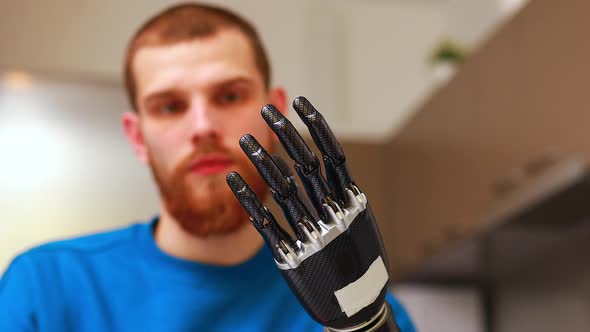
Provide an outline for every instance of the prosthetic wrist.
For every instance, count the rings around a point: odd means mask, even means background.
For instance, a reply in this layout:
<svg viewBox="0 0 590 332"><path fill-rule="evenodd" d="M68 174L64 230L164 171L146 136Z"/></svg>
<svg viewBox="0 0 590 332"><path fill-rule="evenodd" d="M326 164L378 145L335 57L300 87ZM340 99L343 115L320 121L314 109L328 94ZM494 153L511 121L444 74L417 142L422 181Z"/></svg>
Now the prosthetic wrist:
<svg viewBox="0 0 590 332"><path fill-rule="evenodd" d="M322 154L326 177L322 174L320 162L290 122L271 104L262 109L262 117L276 134L290 157L319 219L315 218L298 196L296 184L282 171L273 158L249 133L241 138L240 145L269 186L273 197L280 207L297 238L293 239L279 224L238 173L234 172L227 175L227 183L250 216L250 220L273 251L276 264L290 288L311 317L331 331L399 331L395 323L391 309L385 300L388 277L388 262L381 237L366 197L352 179L347 167L343 150L321 114L303 97L297 97L293 103L294 109L309 129L312 137Z"/></svg>

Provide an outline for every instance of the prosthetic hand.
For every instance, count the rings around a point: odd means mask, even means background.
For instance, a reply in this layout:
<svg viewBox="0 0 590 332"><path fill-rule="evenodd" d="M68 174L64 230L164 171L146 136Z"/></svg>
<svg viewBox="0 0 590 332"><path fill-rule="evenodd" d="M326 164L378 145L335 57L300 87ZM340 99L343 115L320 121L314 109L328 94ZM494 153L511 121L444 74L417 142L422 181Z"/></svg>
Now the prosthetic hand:
<svg viewBox="0 0 590 332"><path fill-rule="evenodd" d="M388 263L383 243L375 220L365 196L352 179L347 168L345 156L340 145L321 114L303 97L297 97L293 103L294 109L307 126L315 143L321 151L325 167L326 179L322 174L319 160L292 125L272 104L262 108L262 116L276 134L289 155L295 162L294 167L319 218L316 220L298 197L296 184L281 170L273 158L249 133L240 139L240 145L269 186L273 197L282 209L297 238L293 239L276 221L274 217L260 201L238 173L233 172L227 175L227 183L250 216L250 220L273 251L276 263L288 285L310 316L325 327L326 331L399 331L389 304L385 300L388 277Z"/></svg>

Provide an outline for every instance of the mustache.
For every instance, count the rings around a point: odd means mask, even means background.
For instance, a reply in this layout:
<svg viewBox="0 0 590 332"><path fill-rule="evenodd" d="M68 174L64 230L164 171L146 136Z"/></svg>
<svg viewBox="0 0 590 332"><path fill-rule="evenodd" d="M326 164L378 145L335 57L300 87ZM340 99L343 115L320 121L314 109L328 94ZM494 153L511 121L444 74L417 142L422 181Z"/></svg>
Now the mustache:
<svg viewBox="0 0 590 332"><path fill-rule="evenodd" d="M193 163L198 159L211 154L222 155L232 160L236 159L234 155L230 149L218 143L212 142L209 142L200 144L187 156L180 162L176 168L176 170L181 172L184 171L189 170Z"/></svg>

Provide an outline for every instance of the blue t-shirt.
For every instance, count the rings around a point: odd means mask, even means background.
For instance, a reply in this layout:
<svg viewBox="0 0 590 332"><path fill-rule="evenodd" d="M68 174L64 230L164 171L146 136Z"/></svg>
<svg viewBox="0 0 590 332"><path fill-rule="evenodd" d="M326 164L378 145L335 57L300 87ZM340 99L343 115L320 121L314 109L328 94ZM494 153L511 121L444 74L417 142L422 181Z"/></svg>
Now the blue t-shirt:
<svg viewBox="0 0 590 332"><path fill-rule="evenodd" d="M142 223L118 230L44 245L31 250L15 258L0 281L0 331L164 331L168 332L185 331L293 331L322 331L322 327L311 319L297 301L274 264L272 254L266 247L248 261L235 266L215 266L178 259L165 254L156 245L153 235L155 220L150 223ZM396 300L389 298L403 332L414 332L407 314Z"/></svg>

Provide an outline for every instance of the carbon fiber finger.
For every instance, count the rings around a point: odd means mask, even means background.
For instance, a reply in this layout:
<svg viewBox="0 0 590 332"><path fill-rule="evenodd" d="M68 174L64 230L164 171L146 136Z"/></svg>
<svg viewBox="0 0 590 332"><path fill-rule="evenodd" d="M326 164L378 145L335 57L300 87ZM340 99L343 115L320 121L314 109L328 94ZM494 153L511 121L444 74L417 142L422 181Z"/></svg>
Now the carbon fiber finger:
<svg viewBox="0 0 590 332"><path fill-rule="evenodd" d="M312 171L321 166L320 165L319 160L311 150L289 120L285 117L272 105L267 105L262 108L261 112L262 116L269 126L275 133L288 154L295 162L301 165L305 171Z"/></svg>
<svg viewBox="0 0 590 332"><path fill-rule="evenodd" d="M313 140L322 153L326 171L326 177L331 188L340 204L346 204L346 190L354 184L347 167L345 155L341 146L324 118L306 98L299 96L293 102L293 107L308 128Z"/></svg>
<svg viewBox="0 0 590 332"><path fill-rule="evenodd" d="M297 196L297 191L294 183L287 177L283 174L270 155L258 142L253 136L246 134L240 140L240 146L257 169L263 178L271 188L271 193L273 197L282 209L288 222L300 239L303 241L308 238L308 234L313 232L313 227L319 230L319 226L305 206Z"/></svg>
<svg viewBox="0 0 590 332"><path fill-rule="evenodd" d="M324 118L305 97L299 96L293 102L293 106L296 111L305 124L308 126L311 136L324 156L331 158L336 165L345 162L345 156L342 148Z"/></svg>
<svg viewBox="0 0 590 332"><path fill-rule="evenodd" d="M253 219L254 225L258 229L262 226L265 220L270 218L268 211L264 207L250 187L237 172L233 171L226 176L226 182L238 200L247 212Z"/></svg>
<svg viewBox="0 0 590 332"><path fill-rule="evenodd" d="M320 164L318 159L308 146L289 120L282 115L273 105L266 105L261 112L262 116L270 127L276 134L289 155L295 162L295 168L314 207L318 215L322 220L326 220L327 214L323 206L325 204L329 205L335 199L328 185L321 172Z"/></svg>
<svg viewBox="0 0 590 332"><path fill-rule="evenodd" d="M279 167L276 165L271 156L259 143L252 135L246 133L240 140L240 146L257 169L263 178L274 192L283 198L290 196L295 190L293 183L281 172Z"/></svg>
<svg viewBox="0 0 590 332"><path fill-rule="evenodd" d="M272 214L259 200L250 187L237 172L230 172L226 178L226 182L240 203L250 216L250 220L253 225L259 232L267 244L273 251L275 257L279 262L283 259L277 249L282 241L287 244L292 248L297 248L291 237L276 221Z"/></svg>

